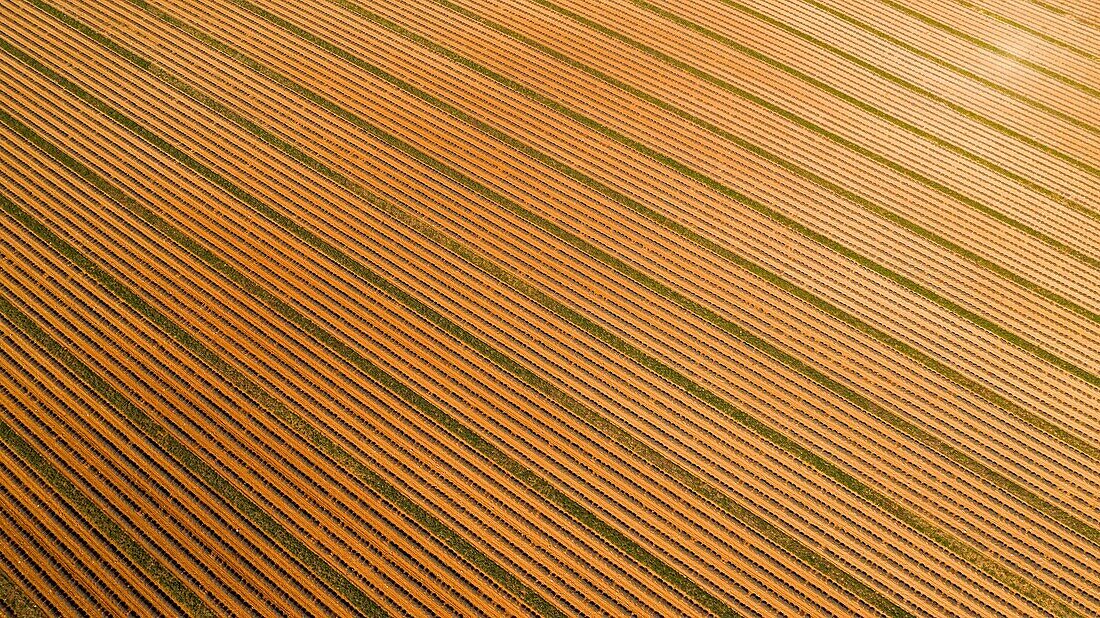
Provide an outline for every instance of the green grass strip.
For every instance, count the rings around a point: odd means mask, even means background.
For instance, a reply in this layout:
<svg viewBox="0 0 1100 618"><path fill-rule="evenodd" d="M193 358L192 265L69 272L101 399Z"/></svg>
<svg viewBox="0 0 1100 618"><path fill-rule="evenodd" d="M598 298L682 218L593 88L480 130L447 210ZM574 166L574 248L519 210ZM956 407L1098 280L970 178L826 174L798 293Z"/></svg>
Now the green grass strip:
<svg viewBox="0 0 1100 618"><path fill-rule="evenodd" d="M116 522L14 429L0 420L0 438L74 509L99 531L102 535L135 565L188 615L203 617L215 615L199 595L194 592L175 574L157 560ZM0 312L11 324L30 337L103 396L107 402L119 409L122 396L113 397L100 390L99 386L106 384L70 352L55 341L28 316L4 296L0 296ZM0 206L6 208L12 202L0 193Z"/></svg>
<svg viewBox="0 0 1100 618"><path fill-rule="evenodd" d="M1100 544L1100 531L951 445L946 441L882 407L867 397L712 310L614 256L527 209L476 180L468 177L329 101L193 27L151 7L143 0L129 0L170 24L186 32L198 40L380 139L567 243L760 350L928 445L1092 541ZM839 309L680 225L542 154L534 151L532 155L583 182L589 183L719 255L834 315L846 315ZM981 384L974 382L975 391L1026 421L1060 439L1084 453L1100 460L1100 450L1044 418L1021 407ZM151 72L195 99L246 126L259 127L149 61L138 58ZM99 37L125 57L135 56L94 31L89 36ZM462 111L440 102L450 113L470 117ZM859 322L864 332L877 332L869 325ZM280 19L256 7L266 19ZM907 343L896 341L896 349L906 349ZM252 6L247 0L233 0L243 6ZM518 141L515 147L531 149ZM357 58L366 67L372 66Z"/></svg>
<svg viewBox="0 0 1100 618"><path fill-rule="evenodd" d="M1043 417L1022 407L994 390L831 304L662 214L507 135L464 111L433 96L291 23L244 0L231 0L236 4L437 107L559 172L613 199L704 248L792 294L897 350L906 354L1086 455L1100 461L1100 449ZM144 0L129 0L222 53L353 124L381 140L497 203L533 224L551 233L738 337L752 337L754 344L788 365L793 357L663 284L525 208L481 183L464 175L333 103L194 28L148 5ZM719 185L719 190L869 269L927 298L1033 354L1092 383L1100 385L1100 379L979 315L826 237L784 215L729 188ZM441 52L460 61L466 60L444 49ZM355 6L346 0L336 0L350 9ZM417 41L438 48L433 43L418 37ZM842 395L855 392L845 386ZM546 104L561 106L547 99ZM594 121L581 117L594 126Z"/></svg>
<svg viewBox="0 0 1100 618"><path fill-rule="evenodd" d="M52 354L175 458L187 469L230 504L340 595L355 609L366 616L386 616L385 612L360 589L297 538L144 411L139 408L22 314L13 309L4 309L19 320L19 327ZM58 236L5 196L0 195L0 207L11 216L120 299L178 340L194 339L143 299ZM31 130L14 118L5 110L0 110L0 121L30 140ZM44 143L39 136L33 135L36 145ZM222 363L215 369L220 372L229 365ZM59 152L55 147L48 151L53 157ZM0 47L6 48L7 42L0 38Z"/></svg>
<svg viewBox="0 0 1100 618"><path fill-rule="evenodd" d="M875 505L879 506L1018 592L1044 607L1061 608L1060 602L1029 582L944 531L925 521L890 499L862 483L836 466L724 400L658 360L635 348L600 325L399 208L375 196L357 184L203 93L182 82L163 69L155 68L155 73L173 84L180 92L194 98L310 168L316 170L396 219L588 332L600 340L781 447ZM478 339L425 304L377 275L360 263L262 203L254 206L263 215L392 297L401 302L549 397L598 430L611 437L736 516L755 516L739 512L740 507L694 476L598 414L586 408L540 377ZM360 123L364 122L332 103L318 97L329 110ZM875 605L895 615L898 610L886 605L886 600L872 597ZM104 37L104 44L120 53L131 54ZM1057 609L1064 615L1074 615L1071 609ZM763 530L770 526L765 520L759 520ZM817 568L830 568L826 560Z"/></svg>
<svg viewBox="0 0 1100 618"><path fill-rule="evenodd" d="M834 97L923 139L929 143L965 158L1051 200L1080 212L1091 211L1086 206L980 155L971 152L914 124L892 115L823 81L738 43L730 38L642 0L630 0L635 4L653 12L668 20L775 68ZM837 143L862 154L870 151L863 147L853 148L854 143L812 122L783 109L720 78L643 43L630 38L597 22L547 0L531 0L537 4L633 47L647 54L761 106ZM933 189L942 192L942 184L925 179L923 175L893 162L884 163L885 157L877 154L869 158L884 164ZM1087 171L1100 175L1100 169L1070 157Z"/></svg>
<svg viewBox="0 0 1100 618"><path fill-rule="evenodd" d="M15 618L43 618L45 614L22 588L5 574L0 571L0 610L0 614L7 612ZM14 433L7 424L0 420L0 435L6 435Z"/></svg>
<svg viewBox="0 0 1100 618"><path fill-rule="evenodd" d="M1065 153L1051 146L973 111L949 98L900 77L832 44L733 0L718 0L724 4L749 16L769 24L863 68L877 76L943 106L965 117L1068 163L1092 175L1100 176L1100 168ZM787 66L739 44L735 43L732 47L755 58L763 59L771 65L782 69ZM634 4L666 18L673 13L644 0L631 0ZM713 32L704 28L697 30L691 26L687 26L709 38ZM906 122L901 128L910 131L917 127ZM1092 131L1100 134L1100 128L1085 125ZM727 45L728 38L723 36L717 42ZM677 17L675 21L684 25L689 22Z"/></svg>
<svg viewBox="0 0 1100 618"><path fill-rule="evenodd" d="M964 31L953 27L948 24L926 15L895 0L877 0L881 3L894 9L927 25L963 40L986 51L1011 60L1023 66L1027 67L1088 95L1100 98L1100 89L1071 78L1028 59L1020 55L998 47Z"/></svg>
<svg viewBox="0 0 1100 618"><path fill-rule="evenodd" d="M828 179L773 154L722 128L578 61L506 27L495 23L448 0L433 0L438 4L481 24L551 57L677 116L780 166L919 236L937 244L1052 302L1100 324L1100 315L928 230L917 225ZM629 146L633 142L548 98L519 86L517 91ZM923 179L934 188L988 215L1019 229L1023 225L976 201L930 179ZM1055 248L1072 254L1078 259L1100 268L1100 261L1077 251L1035 230L1023 230ZM510 87L514 83L468 60L456 60ZM356 7L342 0L333 0L354 12ZM375 15L360 8L363 17L370 19ZM379 17L378 24L386 27L388 22ZM879 161L891 166L897 165L887 161ZM910 173L902 168L902 173ZM864 152L869 156L878 156Z"/></svg>
<svg viewBox="0 0 1100 618"><path fill-rule="evenodd" d="M452 417L270 292L252 281L229 264L72 158L66 156L64 163L156 229L326 346L353 364L371 378L415 407L457 437L628 555L716 615L737 616L735 612L721 601L526 467ZM382 478L359 463L331 440L289 410L251 381L149 305L143 303L142 311L155 321L163 320L162 328L245 392L303 434L317 447L340 463L348 466L374 488L411 514L458 552L468 558L501 584L543 615L556 616L564 615L539 595L425 511L400 494ZM28 64L73 94L269 218L296 234L323 241L197 161L32 58ZM23 135L56 157L65 154L30 133L30 129L22 124ZM8 43L0 38L0 46L10 53Z"/></svg>

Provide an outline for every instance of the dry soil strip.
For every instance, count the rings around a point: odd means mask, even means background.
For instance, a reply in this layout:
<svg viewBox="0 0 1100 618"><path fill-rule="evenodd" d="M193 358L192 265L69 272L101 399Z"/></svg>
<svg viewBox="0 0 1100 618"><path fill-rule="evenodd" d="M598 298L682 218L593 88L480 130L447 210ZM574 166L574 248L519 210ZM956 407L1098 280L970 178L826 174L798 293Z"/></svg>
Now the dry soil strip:
<svg viewBox="0 0 1100 618"><path fill-rule="evenodd" d="M816 87L878 118L908 131L938 146L965 158L1052 200L1094 218L1100 219L1099 212L987 159L933 135L922 129L892 116L868 103L851 96L792 67L771 59L702 26L662 11L663 15L682 26L735 49L812 86ZM723 79L676 58L642 42L629 37L565 7L560 6L548 0L531 0L535 4L568 18L592 30L632 47L665 63L706 81L735 95L758 104L769 110L864 156L874 155L876 159L882 157L793 113L739 88ZM901 172L934 189L936 183L919 180L925 177L914 172ZM898 164L890 162L892 168Z"/></svg>
<svg viewBox="0 0 1100 618"><path fill-rule="evenodd" d="M982 85L1042 112L1091 132L1100 134L1100 127L1094 125L1050 106L1042 102L982 76L962 66L950 62L843 12L838 9L814 0L800 0L805 3L888 43L920 57L967 79ZM792 26L763 14L734 0L719 0L723 4L774 25L801 38L805 36L807 41L816 44L817 39L811 35L800 33ZM821 48L829 50L834 46L825 41L820 41Z"/></svg>
<svg viewBox="0 0 1100 618"><path fill-rule="evenodd" d="M433 0L439 4L536 50L690 122L794 173L909 231L975 263L1021 287L1099 324L1100 315L999 265L920 226L823 177L779 157L705 120L601 72L506 27L495 23L448 0ZM635 148L630 139L540 94L436 44L346 0L334 0L338 5L492 79L499 83L648 156L653 156L652 151L641 145ZM1070 247L1037 230L1025 231L1056 249L1073 255L1084 262L1100 267L1100 261ZM951 197L1009 225L1016 226L1000 213L964 195L952 193ZM363 65L341 50L325 49L385 79L385 74ZM941 364L932 370L954 377ZM405 84L394 78L386 80L405 89ZM541 156L527 147L524 152L532 156ZM951 188L937 184L935 188L950 192ZM448 106L444 110L458 115ZM418 91L406 90L419 97ZM600 186L584 183L598 190ZM488 130L479 124L475 124L479 129ZM425 99L429 103L436 104L434 100Z"/></svg>
<svg viewBox="0 0 1100 618"><path fill-rule="evenodd" d="M886 166L932 189L954 198L958 191L944 192L946 186L926 177L796 114L747 91L717 76L689 64L640 41L633 39L569 9L545 0L532 0L535 4L572 20L587 28L632 47L660 61L760 106L806 129L816 133L852 151ZM1023 186L1056 202L1100 221L1100 212L1076 201L1068 199L1061 194L957 146L952 145L934 136L929 136L935 144L988 168ZM889 122L891 117L869 104L854 98L808 76L803 81L823 89L872 115ZM769 59L737 43L692 22L682 20L681 25L722 42L726 42L749 55L760 55L760 60L767 63ZM800 79L803 74L785 65L774 67ZM347 0L335 0L342 4Z"/></svg>
<svg viewBox="0 0 1100 618"><path fill-rule="evenodd" d="M894 45L916 54L928 60L955 72L962 76L980 83L1039 109L1089 130L1100 130L1100 128L1083 122L1069 115L1051 108L1039 101L1014 92L1010 89L985 78L961 66L954 64L871 25L846 14L835 8L822 3L817 0L800 0L810 5ZM1037 0L1024 0L1060 15L1067 17L1090 28L1097 28L1100 24L1092 24L1078 19L1068 12Z"/></svg>
<svg viewBox="0 0 1100 618"><path fill-rule="evenodd" d="M546 395L598 430L606 432L619 443L705 498L712 501L732 516L748 523L778 545L854 592L870 604L893 616L908 616L907 612L873 589L813 551L769 522L733 500L597 413L590 410L533 372L488 345L415 298L327 243L295 225L289 229L306 242L382 291L398 300L459 340L465 342L487 358ZM279 147L301 162L325 175L372 203L380 200L346 178L270 134L263 133L262 139ZM280 216L277 224L287 227L294 225ZM195 169L201 174L214 173L204 169ZM388 212L394 210L389 205L380 205ZM262 215L273 216L265 206ZM232 193L245 193L237 187ZM248 202L259 201L249 195ZM216 182L229 183L223 177ZM253 126L249 130L263 130Z"/></svg>
<svg viewBox="0 0 1100 618"><path fill-rule="evenodd" d="M1060 47L1091 61L1100 62L1100 56L1080 48L1070 43L1063 41L1040 30L1032 28L1020 22L967 0L955 0L956 3L989 18L1016 29L1041 39L1053 45Z"/></svg>
<svg viewBox="0 0 1100 618"><path fill-rule="evenodd" d="M494 22L449 0L432 0L440 5L535 50L659 108L808 180L850 202L954 253L1033 293L1099 324L1100 315L1051 290L1045 288L975 252L916 224L886 208L814 172L776 155L708 121L621 81L505 26ZM532 90L406 30L382 17L344 0L333 0L336 4L490 78L518 93L524 95L629 147L628 138ZM941 183L902 166L857 145L851 144L861 154L1000 222L1029 235L1052 248L1091 266L1100 268L1099 260ZM643 154L650 156L649 151L633 148Z"/></svg>
<svg viewBox="0 0 1100 618"><path fill-rule="evenodd" d="M496 193L490 189L433 159L402 142L397 138L384 132L344 109L286 78L204 33L175 18L147 5L143 0L128 0L137 5L144 8L155 16L180 29L231 58L260 73L275 82L297 93L342 118L352 123L391 145L414 157L467 187L480 193L505 208L592 256L598 259L649 288L678 303L754 346L764 350L786 364L804 372L809 377L830 387L834 386L841 390L836 392L859 406L859 400L902 423L908 422L882 409L862 396L811 367L729 321L714 312L683 296L674 290L610 255L561 229L552 223L524 209L507 198ZM1005 489L1086 537L1096 542L1100 539L1100 532L1084 523L1077 520L1057 507L1042 500L1021 486L1002 476L951 447L941 440L908 423L906 433L921 432L919 439L930 440L934 446L941 444L962 458L955 461L969 467L972 464L980 467L973 470L995 484ZM144 59L135 57L132 61L146 68L174 87L224 115L233 114L208 96L201 93ZM236 115L227 117L254 132L258 137L278 146L271 135L240 117ZM88 29L85 33L103 44L113 48L116 52L126 57L135 56L99 34ZM405 88L414 88L357 58L349 56L365 66L366 70L379 71L380 77L395 80L395 84ZM1048 422L1016 406L1017 415L1027 415L1036 420L1032 424ZM428 101L446 107L446 111L458 114L464 113L432 98ZM791 285L796 295L800 292L808 297L815 304L824 302ZM1016 405L1002 397L993 402L1013 406ZM291 146L288 154L296 158L302 154ZM770 274L756 266L746 262L749 268L755 272L761 271ZM780 279L776 283L781 286L790 284ZM567 167L565 173L580 174ZM431 96L417 90L416 92L425 97ZM516 148L526 147L521 143L517 143ZM872 328L864 324L862 330ZM1082 443L1085 449L1093 448ZM685 229L685 234L693 233ZM76 22L78 28L83 25ZM1095 458L1096 452L1090 452ZM851 397L860 398L854 401ZM646 207L637 205L640 209ZM470 122L477 122L475 118ZM893 424L894 420L887 420ZM955 455L950 456L955 460Z"/></svg>

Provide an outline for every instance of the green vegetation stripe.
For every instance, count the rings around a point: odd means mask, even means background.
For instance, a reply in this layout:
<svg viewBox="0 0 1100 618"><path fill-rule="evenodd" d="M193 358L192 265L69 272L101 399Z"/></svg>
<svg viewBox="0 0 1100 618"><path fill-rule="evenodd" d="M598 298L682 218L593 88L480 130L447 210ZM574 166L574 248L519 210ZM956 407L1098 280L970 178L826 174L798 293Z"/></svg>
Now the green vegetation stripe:
<svg viewBox="0 0 1100 618"><path fill-rule="evenodd" d="M15 618L40 618L46 615L42 611L21 588L4 573L0 572L0 608L9 612ZM8 434L13 433L6 424L0 421L0 434Z"/></svg>
<svg viewBox="0 0 1100 618"><path fill-rule="evenodd" d="M201 245L70 157L65 163L149 224L354 365L371 378L415 407L464 442L570 515L710 611L721 616L737 616L726 604L539 476L357 352ZM164 322L163 329L243 390L303 434L320 449L354 470L375 488L385 483L384 479L358 463L331 440L285 407L250 380L150 306L142 302L144 311ZM249 206L298 235L311 235L306 230L154 134L32 58L19 58L71 93L206 178ZM558 616L563 614L543 599L539 595L426 512L387 484L380 492L423 523L457 551L468 557L497 581L543 615ZM0 38L0 46L11 53L10 45ZM30 140L30 129L23 124L22 129ZM39 137L36 145L47 147ZM61 154L51 147L50 155ZM66 16L73 24L84 25Z"/></svg>
<svg viewBox="0 0 1100 618"><path fill-rule="evenodd" d="M934 28L938 29L950 35L963 40L984 50L1013 61L1023 66L1027 67L1075 89L1094 97L1100 97L1100 90L1087 84L1071 78L1017 54L996 46L964 31L953 27L946 23L926 15L895 0L878 0L879 2Z"/></svg>
<svg viewBox="0 0 1100 618"><path fill-rule="evenodd" d="M1006 25L1039 38L1049 43L1067 50L1075 54L1094 62L1100 62L1100 55L1089 52L1074 45L1061 40L1042 31L1028 26L968 0L955 0L959 5Z"/></svg>
<svg viewBox="0 0 1100 618"><path fill-rule="evenodd" d="M1073 18L1075 17L1067 10L1039 0L1025 0L1029 3L1061 16Z"/></svg>
<svg viewBox="0 0 1100 618"><path fill-rule="evenodd" d="M611 198L723 258L778 286L895 349L903 352L1086 455L1100 461L1100 449L1043 417L1022 407L994 390L907 344L843 311L839 308L693 231L689 228L582 173L540 152L456 107L435 97L291 23L244 0L231 0L236 4L437 107L559 172ZM622 269L627 269L657 285L655 281L623 262L598 249L568 232L479 182L464 175L355 115L198 30L148 6L144 0L130 0L201 41L431 167L626 274L647 287L651 285ZM763 204L711 180L717 190L755 209L830 249L932 301L1029 352L1092 383L1100 385L1100 379L983 317L826 237ZM728 321L661 284L662 291L651 288L736 335L744 330L739 327L727 328ZM460 62L471 62L392 23L398 31ZM374 16L367 11L345 0L336 0L344 7ZM771 354L779 353L776 347L754 337ZM601 127L596 122L578 115L588 126ZM692 174L682 164L670 160L669 164ZM547 99L546 105L562 106ZM529 91L521 85L514 84L515 88ZM376 16L383 25L390 23Z"/></svg>
<svg viewBox="0 0 1100 618"><path fill-rule="evenodd" d="M385 612L362 591L292 534L149 415L127 399L86 365L21 315L20 327L81 377L85 382L180 462L187 469L251 521L261 530L341 595L355 609L367 616L384 616ZM54 233L5 196L0 195L0 207L19 222L115 295L167 333L178 339L191 338L183 330L120 282ZM0 110L0 121L39 146L44 141L5 110ZM50 155L60 154L56 148L49 148ZM0 38L0 46L7 50L7 42Z"/></svg>
<svg viewBox="0 0 1100 618"><path fill-rule="evenodd" d="M113 545L135 565L139 568L189 616L215 616L199 595L194 592L177 576L153 557L142 544L134 539L116 522L14 429L0 420L0 438L74 509L90 523ZM55 341L28 316L5 297L0 294L0 313L17 328L34 340L43 348L63 363L116 408L120 408L121 396L114 397L100 390L100 386L106 384L74 355ZM0 193L0 205L6 210L10 200Z"/></svg>
<svg viewBox="0 0 1100 618"><path fill-rule="evenodd" d="M1024 0L1028 3L1036 5L1036 6L1056 14L1065 16L1068 18L1076 20L1077 16L1064 9L1055 6L1055 5L1048 2L1043 2L1043 0Z"/></svg>
<svg viewBox="0 0 1100 618"><path fill-rule="evenodd" d="M1089 17L1083 14L1078 14L1064 8L1056 6L1054 4L1040 0L1024 0L1028 3L1065 18L1087 28L1095 30L1100 30L1100 21Z"/></svg>
<svg viewBox="0 0 1100 618"><path fill-rule="evenodd" d="M630 0L635 4L653 12L668 20L775 68L861 110L917 136L932 144L965 158L1051 200L1080 212L1091 211L1088 207L987 158L972 152L912 123L890 114L823 81L738 43L730 38L642 0ZM761 106L835 142L862 154L870 151L864 147L853 148L854 143L816 124L746 91L720 78L572 11L546 0L531 0L536 3L639 50L647 54ZM928 180L921 174L876 154L870 158L942 193L942 184ZM1080 168L1100 176L1099 168L1069 157Z"/></svg>
<svg viewBox="0 0 1100 618"><path fill-rule="evenodd" d="M946 456L1099 545L1100 531L929 432L877 404L870 399L698 302L691 299L633 266L532 212L476 180L466 176L362 119L197 29L150 6L148 11L209 46L357 126L437 171L458 182L664 297L682 306L741 340L759 349L872 414L938 450ZM783 289L800 293L816 306L832 313L841 313L839 309L727 250L612 190L542 154L534 152L534 156L587 184L592 185L699 243L706 248L763 277L771 276ZM980 384L974 384L985 391L992 401L1010 410L1022 419L1055 436L1084 453L1100 459L1100 450L1038 415L1026 410ZM203 94L146 60L140 59L155 74L208 106L217 106L226 112L231 113L207 95ZM399 83L404 83L357 58L360 63ZM284 21L254 6L265 19ZM440 101L457 115L470 116ZM148 7L144 0L129 0L135 5ZM246 0L233 0L246 8L252 5ZM95 33L110 46L114 43ZM313 37L308 32L302 31L300 36ZM234 113L233 118L245 121L240 115ZM516 148L530 148L518 142ZM283 27L298 28L289 22Z"/></svg>
<svg viewBox="0 0 1100 618"><path fill-rule="evenodd" d="M590 333L597 338L786 450L872 503L882 508L1031 600L1064 615L1075 614L1041 589L942 530L925 521L832 464L692 381L687 377L634 347L604 328L425 223L370 193L357 184L162 69L145 60L155 75L309 167L317 171L433 241ZM736 517L754 517L713 488L593 411L589 410L513 360L498 352L423 303L380 277L336 248L261 203L254 206L265 216L392 297L406 305L557 402L571 412L641 456ZM843 571L834 572L830 563L807 556L802 550L785 541L780 543L830 576L839 577L858 594L872 595L864 599L895 616L901 610L858 582L844 578ZM360 125L364 121L336 105L299 86L327 109ZM90 34L114 51L132 55L101 35ZM763 531L771 525L765 520L755 518Z"/></svg>
<svg viewBox="0 0 1100 618"><path fill-rule="evenodd" d="M945 107L969 119L982 124L1002 134L1064 161L1092 175L1100 176L1100 168L1065 153L1060 150L973 111L963 105L892 73L854 54L845 51L839 47L733 0L718 0L724 4L754 18L769 24L863 68L877 76ZM634 4L666 18L673 13L644 0L631 0ZM748 53L778 67L787 66L734 42L733 48L744 53ZM710 39L713 32L705 28L697 31ZM682 25L692 23L677 17L673 20ZM728 38L723 36L718 42L728 46ZM1085 125L1092 131L1100 133L1100 128ZM902 128L912 131L914 125L908 124Z"/></svg>

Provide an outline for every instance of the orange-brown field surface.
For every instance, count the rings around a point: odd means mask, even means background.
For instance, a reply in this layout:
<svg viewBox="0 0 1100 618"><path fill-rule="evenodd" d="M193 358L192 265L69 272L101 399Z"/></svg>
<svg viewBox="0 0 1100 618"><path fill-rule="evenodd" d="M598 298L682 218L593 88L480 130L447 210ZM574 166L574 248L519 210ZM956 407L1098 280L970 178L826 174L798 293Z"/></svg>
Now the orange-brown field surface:
<svg viewBox="0 0 1100 618"><path fill-rule="evenodd" d="M1100 616L1100 2L1077 0L0 0L0 615L269 616Z"/></svg>

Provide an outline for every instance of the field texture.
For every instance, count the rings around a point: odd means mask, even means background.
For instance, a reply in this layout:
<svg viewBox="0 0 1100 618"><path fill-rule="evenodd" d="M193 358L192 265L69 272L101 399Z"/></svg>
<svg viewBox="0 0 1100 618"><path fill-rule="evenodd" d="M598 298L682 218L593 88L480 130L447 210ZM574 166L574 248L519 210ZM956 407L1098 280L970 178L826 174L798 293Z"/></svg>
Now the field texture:
<svg viewBox="0 0 1100 618"><path fill-rule="evenodd" d="M1079 0L0 0L0 615L885 616L1100 616L1100 2Z"/></svg>

